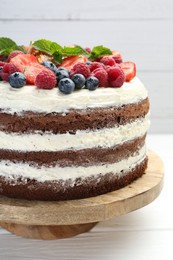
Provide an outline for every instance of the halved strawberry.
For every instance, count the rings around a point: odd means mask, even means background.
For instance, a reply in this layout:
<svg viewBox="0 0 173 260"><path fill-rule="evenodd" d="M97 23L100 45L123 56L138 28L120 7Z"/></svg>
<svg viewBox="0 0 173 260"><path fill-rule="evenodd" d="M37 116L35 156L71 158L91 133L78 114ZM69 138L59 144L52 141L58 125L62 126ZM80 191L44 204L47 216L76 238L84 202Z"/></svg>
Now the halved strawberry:
<svg viewBox="0 0 173 260"><path fill-rule="evenodd" d="M10 60L10 63L12 63L22 72L24 72L26 66L31 66L29 65L34 63L38 64L38 62L35 56L30 54L20 54L16 56Z"/></svg>
<svg viewBox="0 0 173 260"><path fill-rule="evenodd" d="M123 62L118 65L121 67L125 74L125 81L128 82L132 80L136 75L136 64L132 62L128 61L129 62Z"/></svg>
<svg viewBox="0 0 173 260"><path fill-rule="evenodd" d="M73 56L65 58L60 66L65 67L70 71L74 65L80 62L83 62L84 63L88 60L87 57L83 56L84 55L81 55L77 56Z"/></svg>
<svg viewBox="0 0 173 260"><path fill-rule="evenodd" d="M26 77L27 84L33 84L31 85L35 84L35 81L38 74L42 71L46 71L50 72L51 71L44 66L38 63L30 63L30 65L29 66L25 66L25 68L23 72Z"/></svg>

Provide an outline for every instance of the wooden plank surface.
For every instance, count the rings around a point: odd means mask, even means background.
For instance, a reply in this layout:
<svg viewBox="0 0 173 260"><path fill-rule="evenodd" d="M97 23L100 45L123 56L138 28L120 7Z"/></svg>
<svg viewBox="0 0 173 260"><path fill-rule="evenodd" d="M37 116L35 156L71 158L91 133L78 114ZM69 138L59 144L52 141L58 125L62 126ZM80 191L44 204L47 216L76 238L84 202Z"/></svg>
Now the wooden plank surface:
<svg viewBox="0 0 173 260"><path fill-rule="evenodd" d="M125 1L119 0L114 1L112 0L101 0L97 1L89 0L85 1L77 0L51 0L51 2L48 0L44 0L38 1L32 0L28 1L24 0L23 1L19 0L1 0L1 6L0 19L11 19L18 20L22 19L37 20L99 20L125 20L132 19L130 20L155 19L173 19L173 14L172 10L173 8L173 4L172 0L147 0L143 1L137 0L136 1L126 0Z"/></svg>

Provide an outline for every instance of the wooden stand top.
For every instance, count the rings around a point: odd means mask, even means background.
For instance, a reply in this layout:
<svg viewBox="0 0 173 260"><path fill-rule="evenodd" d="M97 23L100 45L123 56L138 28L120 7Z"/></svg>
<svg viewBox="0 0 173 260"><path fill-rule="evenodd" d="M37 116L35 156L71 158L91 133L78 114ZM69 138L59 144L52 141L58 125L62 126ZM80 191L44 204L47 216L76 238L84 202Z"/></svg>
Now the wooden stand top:
<svg viewBox="0 0 173 260"><path fill-rule="evenodd" d="M70 225L96 222L106 220L116 216L122 215L142 207L150 203L160 194L163 184L163 177L164 173L163 164L160 158L156 153L149 151L149 164L145 174L131 184L119 190L102 195L90 198L77 200L55 202L35 201L12 199L0 196L0 222L13 223L27 225Z"/></svg>

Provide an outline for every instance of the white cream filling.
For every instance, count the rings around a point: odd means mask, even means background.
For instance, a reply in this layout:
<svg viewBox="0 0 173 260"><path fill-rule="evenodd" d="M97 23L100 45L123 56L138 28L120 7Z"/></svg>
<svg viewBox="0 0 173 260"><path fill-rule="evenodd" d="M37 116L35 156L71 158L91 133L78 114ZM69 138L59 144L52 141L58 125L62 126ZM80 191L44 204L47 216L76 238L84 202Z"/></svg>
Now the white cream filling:
<svg viewBox="0 0 173 260"><path fill-rule="evenodd" d="M90 131L92 130L78 130L75 135L68 133L63 134L43 133L42 134L38 133L27 134L7 133L0 131L0 149L7 149L19 151L52 151L73 150L77 150L91 148L100 147L104 148L108 147L112 147L116 145L133 139L141 136L145 134L149 126L149 114L144 118L140 118L132 122L118 127L110 128L105 128L98 130Z"/></svg>
<svg viewBox="0 0 173 260"><path fill-rule="evenodd" d="M141 82L137 77L129 82L125 82L121 88L99 88L94 91L90 91L86 89L75 91L69 95L65 95L60 92L57 87L51 90L46 90L38 89L34 86L26 86L20 89L16 90L10 87L9 83L5 82L0 82L0 109L7 113L21 113L25 111L31 111L47 113L56 112L64 113L69 111L69 109L82 109L100 107L120 106L124 104L135 103L141 101L147 97L147 91Z"/></svg>
<svg viewBox="0 0 173 260"><path fill-rule="evenodd" d="M146 146L144 145L137 153L132 156L118 162L111 164L97 165L86 167L81 166L77 167L67 167L63 168L58 166L47 168L49 167L42 166L41 168L37 168L28 164L24 163L15 163L11 161L2 160L0 163L1 175L6 178L10 178L13 182L18 177L34 179L40 182L48 181L63 180L63 181L70 180L73 182L77 178L84 178L92 176L96 176L100 174L103 176L104 175L111 172L118 176L124 175L127 172L132 169L138 164L142 162L146 156Z"/></svg>

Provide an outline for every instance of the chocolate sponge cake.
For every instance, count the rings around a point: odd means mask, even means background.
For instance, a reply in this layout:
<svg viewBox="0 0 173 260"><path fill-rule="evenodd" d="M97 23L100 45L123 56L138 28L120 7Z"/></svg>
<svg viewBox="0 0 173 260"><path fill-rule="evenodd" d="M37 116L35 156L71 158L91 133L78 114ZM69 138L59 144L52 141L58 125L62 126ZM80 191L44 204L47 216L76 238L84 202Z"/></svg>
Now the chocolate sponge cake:
<svg viewBox="0 0 173 260"><path fill-rule="evenodd" d="M114 86L110 83L104 87L98 85L94 92L86 88L78 89L67 95L54 86L48 89L39 87L31 82L21 87L14 87L13 84L4 80L0 82L0 194L15 198L34 200L66 200L84 198L103 194L124 187L144 174L147 166L147 156L145 140L149 122L149 102L146 89L137 77L133 76L130 80L124 78L121 86ZM119 71L120 66L117 65Z"/></svg>

